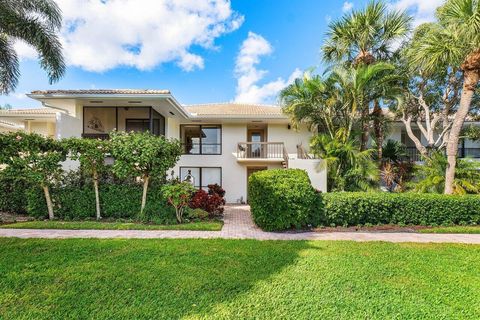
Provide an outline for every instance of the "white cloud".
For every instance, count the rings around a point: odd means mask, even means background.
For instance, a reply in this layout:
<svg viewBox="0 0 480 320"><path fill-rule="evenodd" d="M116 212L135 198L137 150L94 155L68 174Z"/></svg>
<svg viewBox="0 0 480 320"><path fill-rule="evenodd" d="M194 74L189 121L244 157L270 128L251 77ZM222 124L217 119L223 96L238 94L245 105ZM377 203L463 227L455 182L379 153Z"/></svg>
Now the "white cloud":
<svg viewBox="0 0 480 320"><path fill-rule="evenodd" d="M259 85L258 82L262 80L268 72L257 68L261 57L270 55L273 51L271 44L266 39L259 35L249 31L247 39L243 41L238 55L236 59L235 70L235 75L237 79L237 84L235 101L247 103L268 103L273 101L279 92L296 78L300 76L302 72L296 68L287 80L281 78Z"/></svg>
<svg viewBox="0 0 480 320"><path fill-rule="evenodd" d="M346 1L343 4L342 11L345 13L351 11L354 6L354 4L352 2Z"/></svg>
<svg viewBox="0 0 480 320"><path fill-rule="evenodd" d="M436 9L444 3L444 0L400 0L391 2L392 7L398 10L405 10L413 15L413 25L417 26L423 23L430 22L435 20L435 13Z"/></svg>
<svg viewBox="0 0 480 320"><path fill-rule="evenodd" d="M128 66L146 70L167 62L176 62L183 70L190 71L204 66L204 59L199 55L191 52L192 45L213 49L215 39L240 27L243 22L243 17L232 10L229 0L109 0L56 0L62 10L64 22L61 35L65 56L69 65L77 66L90 71L102 72L121 66ZM31 58L36 55L25 44L17 44L21 57Z"/></svg>

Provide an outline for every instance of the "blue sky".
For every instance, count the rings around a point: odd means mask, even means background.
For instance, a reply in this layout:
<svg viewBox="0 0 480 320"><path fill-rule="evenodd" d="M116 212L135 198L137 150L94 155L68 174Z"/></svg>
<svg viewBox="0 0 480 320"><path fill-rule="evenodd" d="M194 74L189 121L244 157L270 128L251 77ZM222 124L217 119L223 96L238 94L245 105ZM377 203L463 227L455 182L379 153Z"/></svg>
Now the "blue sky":
<svg viewBox="0 0 480 320"><path fill-rule="evenodd" d="M24 96L28 92L38 89L140 88L145 89L169 89L182 104L234 101L274 103L278 90L305 69L321 65L319 49L325 36L328 22L353 9L361 8L367 1L319 0L235 0L231 2L220 0L214 3L183 0L172 5L165 1L140 0L90 1L86 6L84 0L57 0L63 11L65 24L62 35L68 67L65 77L53 85L49 85L46 75L39 67L32 50L19 43L18 48L21 58L21 78L16 92L8 96L0 96L0 104L8 103L19 108L38 107L36 102ZM400 0L392 3L394 7L410 10L418 23L431 19L434 9L442 0Z"/></svg>

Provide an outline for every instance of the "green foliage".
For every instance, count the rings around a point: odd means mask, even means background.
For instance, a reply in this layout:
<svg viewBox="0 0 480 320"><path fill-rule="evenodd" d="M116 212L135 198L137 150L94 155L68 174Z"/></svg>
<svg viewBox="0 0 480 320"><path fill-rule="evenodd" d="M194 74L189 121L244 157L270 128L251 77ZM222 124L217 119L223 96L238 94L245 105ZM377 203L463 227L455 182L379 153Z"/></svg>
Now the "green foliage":
<svg viewBox="0 0 480 320"><path fill-rule="evenodd" d="M66 160L66 151L59 142L51 138L47 138L35 133L12 132L10 133L4 133L0 134L0 150L3 150L0 154L0 164L6 165L6 168L30 181L39 185L50 185L60 178L62 171L61 162Z"/></svg>
<svg viewBox="0 0 480 320"><path fill-rule="evenodd" d="M139 208L142 191L141 185L120 185L103 183L100 188L103 218L139 220ZM93 188L89 186L61 186L63 187L52 188L52 197L56 212L59 219L75 220L86 219L95 217L95 201ZM144 213L141 217L142 221L166 224L175 222L175 215L173 210L169 206L159 187L152 187L148 197L148 201ZM28 214L36 218L45 218L47 213L46 203L41 190L37 187L27 192Z"/></svg>
<svg viewBox="0 0 480 320"><path fill-rule="evenodd" d="M382 157L383 157L382 161L387 162L394 163L398 163L405 160L407 157L406 147L402 142L389 139L388 139L386 143L383 145L382 152Z"/></svg>
<svg viewBox="0 0 480 320"><path fill-rule="evenodd" d="M79 160L83 171L91 175L98 174L105 170L105 158L110 151L109 148L109 141L97 139L89 139L72 137L61 141L61 142L69 152L69 157L73 160Z"/></svg>
<svg viewBox="0 0 480 320"><path fill-rule="evenodd" d="M181 182L179 183L173 183L164 185L162 188L163 193L169 204L175 208L177 220L178 223L182 223L184 210L188 205L190 201L192 195L196 190L190 183L186 182Z"/></svg>
<svg viewBox="0 0 480 320"><path fill-rule="evenodd" d="M29 187L28 182L19 178L18 176L9 174L8 170L0 170L0 212L8 212L13 213L22 214L26 213L26 209L27 205L26 201L25 192Z"/></svg>
<svg viewBox="0 0 480 320"><path fill-rule="evenodd" d="M350 13L344 15L341 19L334 21L329 24L328 37L325 43L322 47L324 61L331 62L363 63L368 64L375 60L383 60L392 56L392 43L400 41L408 35L412 18L404 12L389 10L388 5L383 1L370 1L364 9L360 10L354 10Z"/></svg>
<svg viewBox="0 0 480 320"><path fill-rule="evenodd" d="M253 219L258 226L267 231L280 230L295 228L300 228L318 224L318 215L315 214L319 207L318 198L305 171L298 169L275 169L257 172L251 175L249 179L248 189L249 201L251 208Z"/></svg>
<svg viewBox="0 0 480 320"><path fill-rule="evenodd" d="M115 160L113 167L113 172L120 177L126 177L130 176L141 177L156 177L163 181L168 169L172 168L179 159L181 152L181 147L178 140L170 140L162 136L157 136L153 135L148 132L112 132L110 136L111 152Z"/></svg>
<svg viewBox="0 0 480 320"><path fill-rule="evenodd" d="M208 218L210 214L206 211L200 208L194 208L196 209L192 209L188 210L188 217L189 219L198 220L204 220Z"/></svg>
<svg viewBox="0 0 480 320"><path fill-rule="evenodd" d="M378 186L379 177L378 176L378 169L376 163L372 160L373 150L359 151L359 147L351 140L344 142L336 137L333 139L327 135L317 135L311 139L311 151L316 155L327 161L328 179L328 184L329 191L364 191L374 189Z"/></svg>
<svg viewBox="0 0 480 320"><path fill-rule="evenodd" d="M14 44L19 40L23 40L35 49L40 59L40 66L47 71L50 82L57 81L63 76L66 68L62 54L62 46L57 34L61 27L62 23L61 11L57 4L52 0L21 0L17 1L1 1L0 7L0 94L7 94L14 90L20 77L19 58L15 50Z"/></svg>
<svg viewBox="0 0 480 320"><path fill-rule="evenodd" d="M434 194L402 193L329 193L321 195L324 207L318 210L318 214L322 215L322 224L329 225L348 226L370 224L398 224L431 225L454 224L480 224L480 198L476 196L454 196Z"/></svg>
<svg viewBox="0 0 480 320"><path fill-rule="evenodd" d="M414 191L424 193L443 193L445 186L445 171L448 165L446 157L441 152L436 152L431 154L430 158L425 159L425 165L418 165L416 168L416 180L413 185ZM480 166L478 162L468 159L458 159L457 162L455 178L453 185L453 193L458 195L469 194L480 194Z"/></svg>

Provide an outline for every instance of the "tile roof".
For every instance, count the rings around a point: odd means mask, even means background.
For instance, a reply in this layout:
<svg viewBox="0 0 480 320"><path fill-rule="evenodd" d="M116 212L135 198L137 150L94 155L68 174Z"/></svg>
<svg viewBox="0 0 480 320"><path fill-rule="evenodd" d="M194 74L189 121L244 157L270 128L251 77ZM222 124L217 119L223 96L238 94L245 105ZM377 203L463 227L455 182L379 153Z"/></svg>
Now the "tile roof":
<svg viewBox="0 0 480 320"><path fill-rule="evenodd" d="M45 108L36 108L34 109L16 109L4 110L0 110L0 115L10 115L39 114L43 114L47 115L51 114L53 115L60 111L58 111L53 109Z"/></svg>
<svg viewBox="0 0 480 320"><path fill-rule="evenodd" d="M38 94L43 95L89 95L87 94L97 95L106 94L104 95L117 94L170 94L170 90L160 90L138 89L87 89L85 90L40 90L32 91L31 94L34 95Z"/></svg>
<svg viewBox="0 0 480 320"><path fill-rule="evenodd" d="M18 124L6 121L0 119L0 126L4 127L20 129L24 127Z"/></svg>
<svg viewBox="0 0 480 320"><path fill-rule="evenodd" d="M220 103L202 104L188 105L184 106L187 111L193 115L200 116L200 117L205 116L265 116L286 117L282 112L279 106L255 104L237 103L233 103L229 102L227 103Z"/></svg>

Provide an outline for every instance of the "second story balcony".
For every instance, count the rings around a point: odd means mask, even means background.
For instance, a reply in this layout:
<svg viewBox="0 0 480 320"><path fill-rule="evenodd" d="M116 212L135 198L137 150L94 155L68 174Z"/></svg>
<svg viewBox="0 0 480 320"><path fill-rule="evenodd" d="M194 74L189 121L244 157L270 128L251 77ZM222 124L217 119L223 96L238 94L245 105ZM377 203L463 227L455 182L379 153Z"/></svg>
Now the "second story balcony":
<svg viewBox="0 0 480 320"><path fill-rule="evenodd" d="M283 142L241 142L237 144L237 149L236 156L238 162L256 162L260 161L265 162L283 162L288 161L288 154L285 147Z"/></svg>

